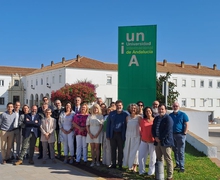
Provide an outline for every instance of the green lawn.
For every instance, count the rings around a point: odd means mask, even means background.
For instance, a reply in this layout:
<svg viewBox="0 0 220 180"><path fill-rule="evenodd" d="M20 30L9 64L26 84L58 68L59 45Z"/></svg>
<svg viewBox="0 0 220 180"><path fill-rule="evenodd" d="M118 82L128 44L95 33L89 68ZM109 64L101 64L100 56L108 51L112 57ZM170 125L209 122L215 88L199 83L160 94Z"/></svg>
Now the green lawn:
<svg viewBox="0 0 220 180"><path fill-rule="evenodd" d="M187 143L186 145L185 162L185 173L179 173L176 171L174 171L174 176L172 177L176 180L220 180L220 168L201 152L197 151L194 147ZM91 168L94 168L104 173L108 173L115 174L124 179L154 179L154 177L145 176L141 176L140 177L138 173L129 172L125 166L122 171L116 170L110 170L106 167L105 166L97 167L95 166ZM91 161L90 146L88 146L88 161ZM146 166L146 173L148 170L148 166ZM166 169L164 170L165 174L165 178L166 176ZM174 157L172 153L173 158L173 162L174 160ZM147 163L147 165L149 160L148 158ZM175 166L175 162L174 162L174 166Z"/></svg>

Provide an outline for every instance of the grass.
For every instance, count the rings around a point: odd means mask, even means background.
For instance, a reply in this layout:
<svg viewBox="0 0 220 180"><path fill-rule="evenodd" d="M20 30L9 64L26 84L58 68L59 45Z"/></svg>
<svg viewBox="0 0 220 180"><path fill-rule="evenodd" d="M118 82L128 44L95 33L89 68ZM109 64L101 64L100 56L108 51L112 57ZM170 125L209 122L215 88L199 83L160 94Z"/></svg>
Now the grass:
<svg viewBox="0 0 220 180"><path fill-rule="evenodd" d="M186 142L185 161L185 173L179 173L176 171L174 171L173 179L177 180L220 180L220 168L214 163L204 154L195 149L194 147L187 143ZM154 177L152 176L140 176L138 173L130 172L127 167L123 167L122 171L116 170L118 169L109 170L106 166L102 166L98 167L94 166L93 168L97 171L107 174L113 174L123 179L140 179L144 180L149 179L154 179ZM88 161L91 161L91 157L90 146L88 146ZM148 164L149 160L148 158L146 168L146 173L148 170ZM173 154L172 153L174 167L175 163ZM164 172L166 178L166 168ZM56 150L56 146L55 144L55 148Z"/></svg>

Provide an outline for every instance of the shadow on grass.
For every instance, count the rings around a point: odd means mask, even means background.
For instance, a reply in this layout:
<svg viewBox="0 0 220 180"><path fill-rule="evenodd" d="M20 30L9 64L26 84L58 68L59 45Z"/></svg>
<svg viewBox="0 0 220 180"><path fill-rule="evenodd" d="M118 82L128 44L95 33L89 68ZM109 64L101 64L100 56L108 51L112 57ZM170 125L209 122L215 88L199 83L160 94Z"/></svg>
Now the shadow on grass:
<svg viewBox="0 0 220 180"><path fill-rule="evenodd" d="M187 142L186 141L186 146L185 151L186 153L196 157L206 157L206 156L203 152L199 151L192 146L192 145Z"/></svg>

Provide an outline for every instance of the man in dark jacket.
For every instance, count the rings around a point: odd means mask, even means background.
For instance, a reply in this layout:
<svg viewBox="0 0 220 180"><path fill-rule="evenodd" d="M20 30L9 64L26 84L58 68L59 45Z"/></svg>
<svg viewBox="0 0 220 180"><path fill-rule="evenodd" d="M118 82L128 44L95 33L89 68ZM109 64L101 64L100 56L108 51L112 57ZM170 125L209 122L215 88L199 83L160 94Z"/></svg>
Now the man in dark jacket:
<svg viewBox="0 0 220 180"><path fill-rule="evenodd" d="M36 140L38 136L38 130L41 124L41 118L37 113L37 106L33 105L30 114L26 114L24 117L24 122L23 122L25 126L23 130L24 130L22 134L23 134L24 139L22 144L22 148L21 152L19 156L19 160L18 161L13 164L15 165L19 165L23 163L23 158L25 154L28 147L29 147L30 151L29 162L30 164L34 164L33 157L35 148Z"/></svg>
<svg viewBox="0 0 220 180"><path fill-rule="evenodd" d="M166 106L162 104L158 106L158 109L159 115L155 117L152 128L152 134L155 139L155 144L156 148L155 149L156 151L157 161L163 161L162 158L163 155L167 165L167 180L172 180L173 174L173 163L171 155L172 149L173 145L174 147L173 134L173 121L171 117L167 114L166 113Z"/></svg>
<svg viewBox="0 0 220 180"><path fill-rule="evenodd" d="M59 123L59 117L62 111L64 111L64 107L62 107L62 104L60 100L56 100L55 103L56 109L53 111L52 116L52 117L56 119L56 132L57 144L58 156L56 157L60 158L61 154L61 142L59 140L59 130L60 132Z"/></svg>

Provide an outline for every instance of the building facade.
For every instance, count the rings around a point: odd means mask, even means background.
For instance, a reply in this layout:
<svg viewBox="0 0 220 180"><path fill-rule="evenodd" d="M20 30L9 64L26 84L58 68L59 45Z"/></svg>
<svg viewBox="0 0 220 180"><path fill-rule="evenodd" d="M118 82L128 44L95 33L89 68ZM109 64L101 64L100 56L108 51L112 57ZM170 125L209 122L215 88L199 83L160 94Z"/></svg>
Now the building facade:
<svg viewBox="0 0 220 180"><path fill-rule="evenodd" d="M62 57L62 61L58 63L54 63L51 60L51 64L47 66L41 65L41 68L37 69L26 68L23 68L23 75L19 69L11 69L12 74L3 73L0 70L0 108L5 109L7 102L11 101L20 100L22 104L26 104L31 105L35 104L41 106L43 96L51 97L51 92L59 89L66 84L70 84L86 80L91 82L96 85L96 89L97 97L101 97L106 104L117 100L118 82L117 64L104 63L96 60L85 57L80 57L78 54L75 59L66 60ZM176 89L180 94L177 100L180 104L181 107L210 112L210 117L211 119L220 117L220 70L217 70L217 66L213 65L211 68L203 66L199 63L196 65L191 65L185 64L182 60L181 64L169 63L165 60L162 62L157 62L157 76L164 75L168 72L170 72L171 76L169 80L176 84Z"/></svg>

